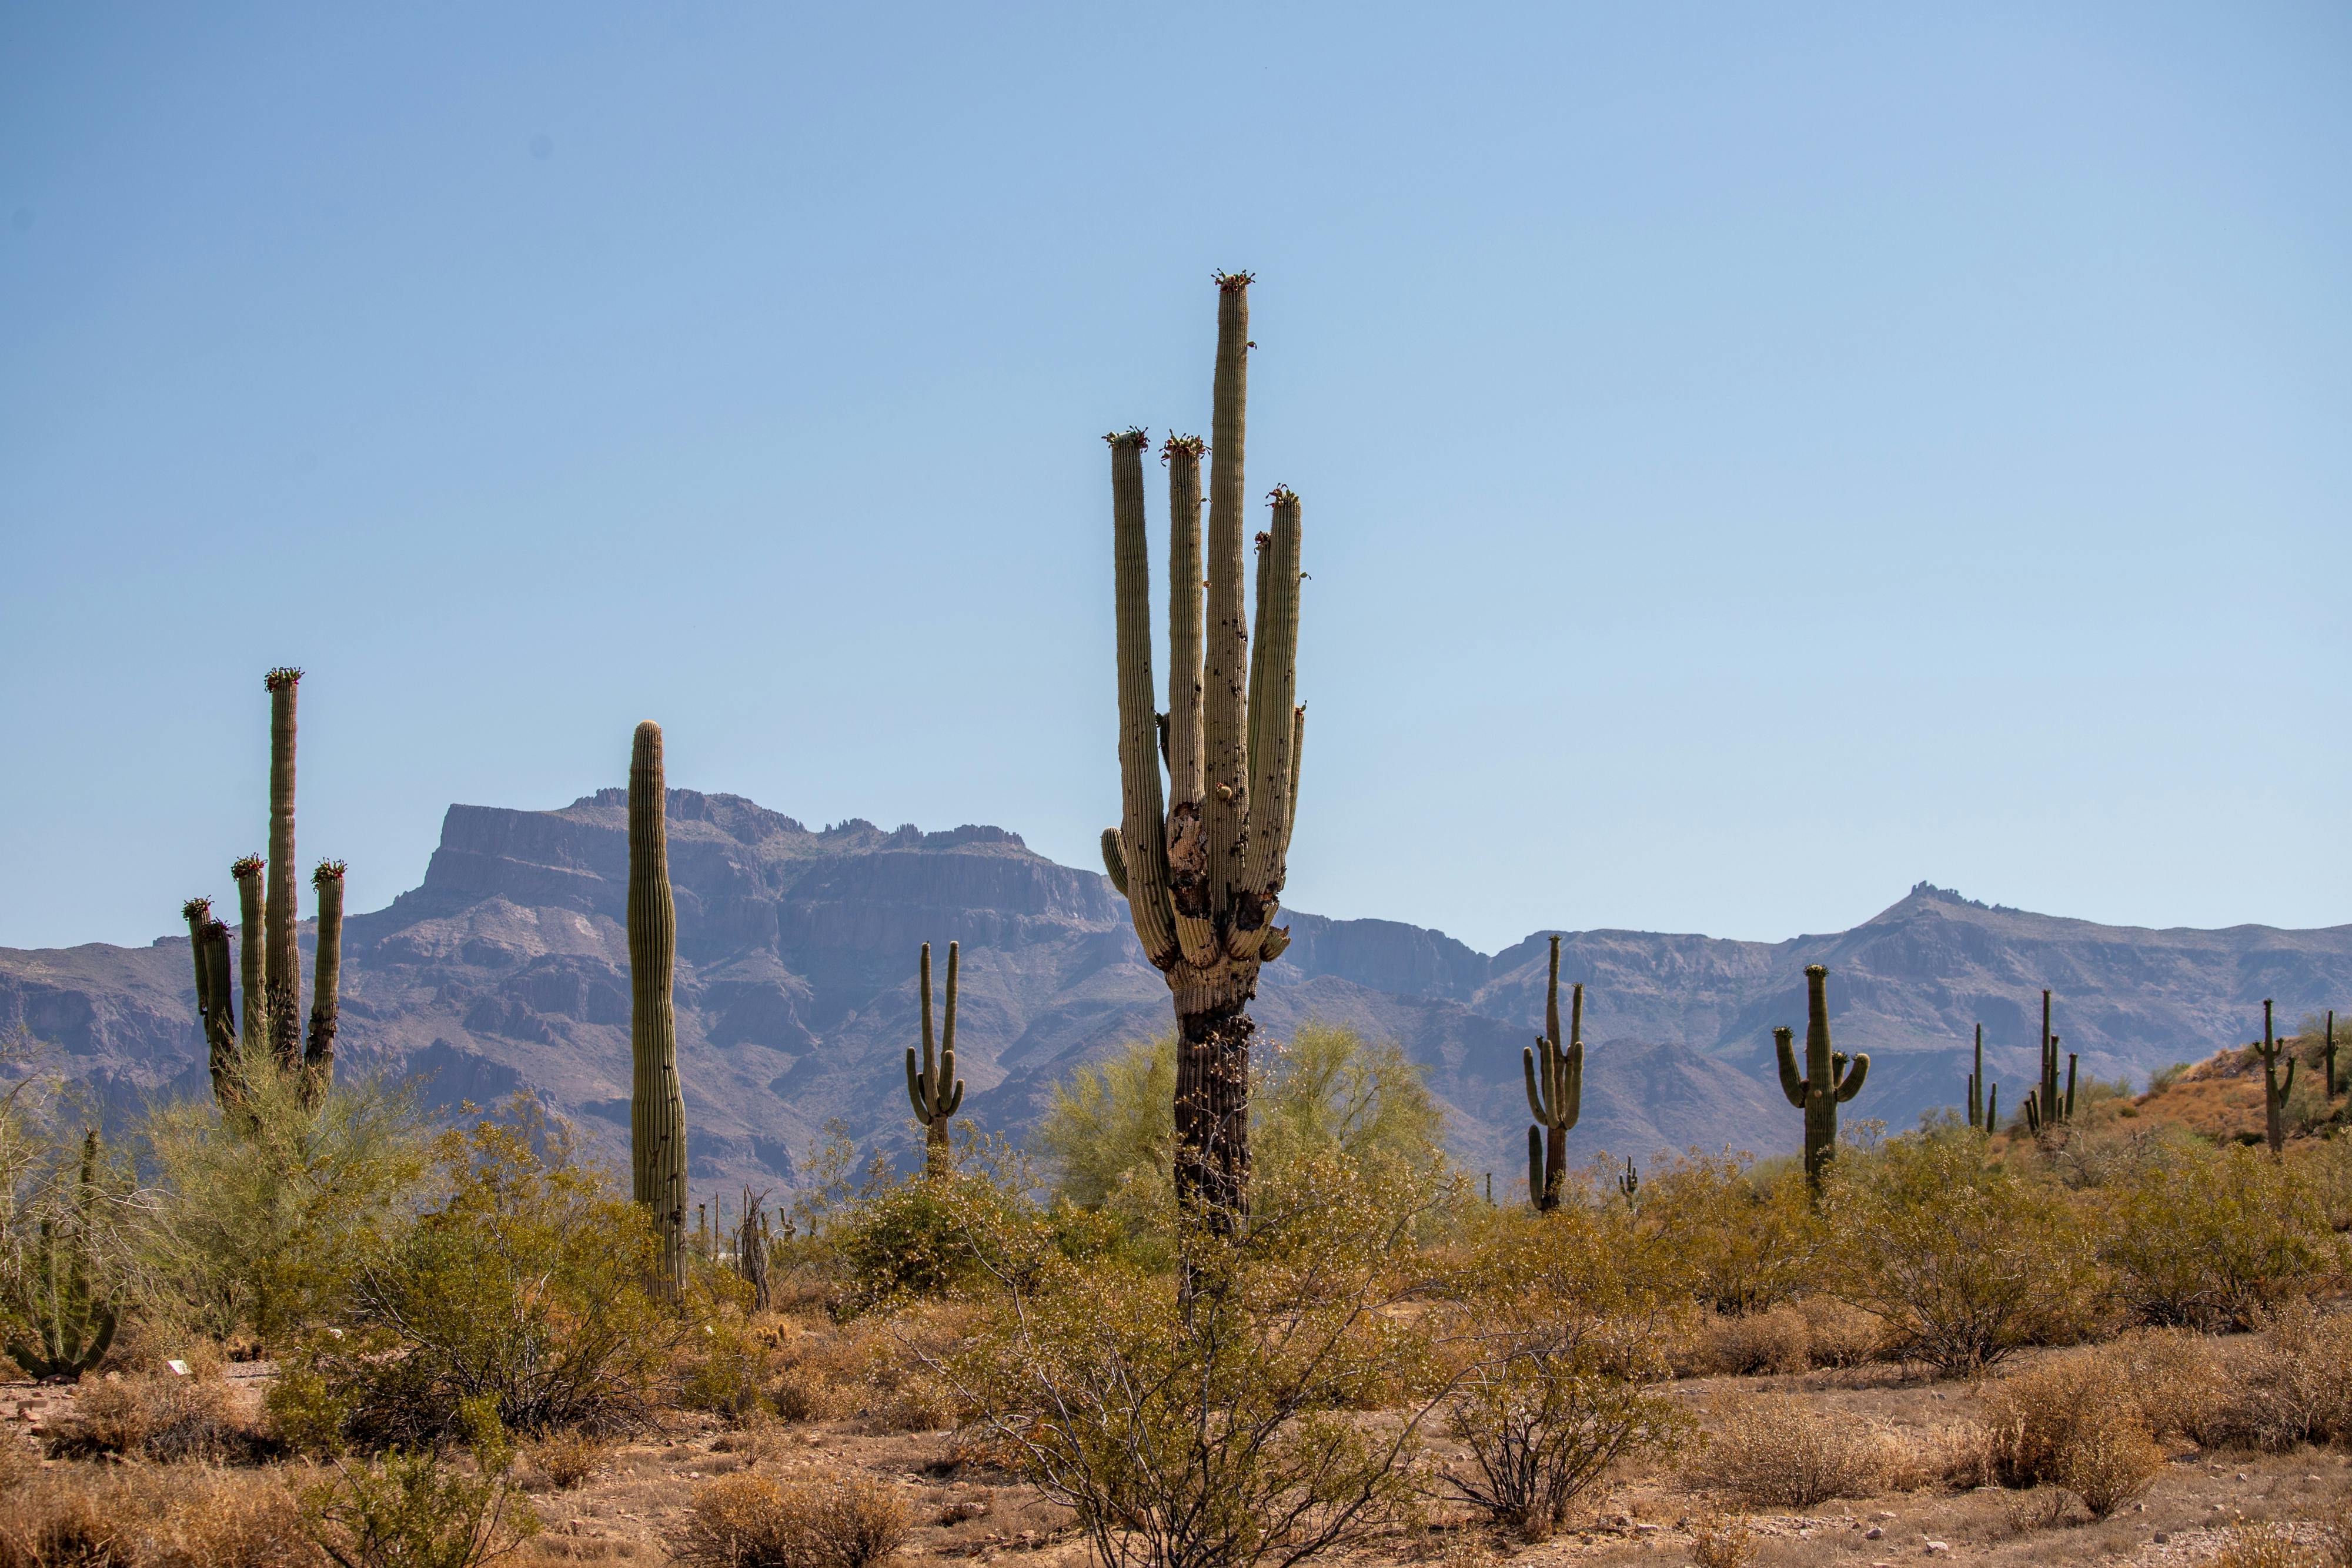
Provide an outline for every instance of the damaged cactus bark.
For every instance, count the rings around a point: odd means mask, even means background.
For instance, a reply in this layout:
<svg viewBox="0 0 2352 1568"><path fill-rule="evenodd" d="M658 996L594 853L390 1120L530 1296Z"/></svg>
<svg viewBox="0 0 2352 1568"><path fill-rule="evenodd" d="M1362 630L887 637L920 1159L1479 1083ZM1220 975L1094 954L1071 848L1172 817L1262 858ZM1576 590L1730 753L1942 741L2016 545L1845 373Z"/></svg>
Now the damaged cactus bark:
<svg viewBox="0 0 2352 1568"><path fill-rule="evenodd" d="M1210 1230L1228 1234L1246 1217L1249 1169L1246 1105L1258 970L1288 946L1287 929L1275 925L1294 821L1305 710L1295 703L1301 524L1299 497L1285 487L1273 491L1271 526L1256 537L1255 625L1244 600L1244 525L1249 274L1221 274L1211 442L1172 435L1163 446L1171 501L1168 710L1157 708L1142 459L1149 439L1140 428L1111 434L1121 823L1102 836L1106 871L1125 897L1146 955L1169 981L1178 1024L1174 1187L1184 1212ZM1202 456L1211 456L1205 559L1201 520Z"/></svg>

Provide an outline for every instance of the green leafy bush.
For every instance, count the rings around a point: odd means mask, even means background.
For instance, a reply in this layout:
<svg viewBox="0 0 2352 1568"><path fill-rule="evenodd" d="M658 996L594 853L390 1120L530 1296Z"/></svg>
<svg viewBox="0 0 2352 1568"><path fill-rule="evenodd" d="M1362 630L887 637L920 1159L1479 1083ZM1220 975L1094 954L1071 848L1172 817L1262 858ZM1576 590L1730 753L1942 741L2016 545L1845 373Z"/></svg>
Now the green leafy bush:
<svg viewBox="0 0 2352 1568"><path fill-rule="evenodd" d="M313 1539L341 1568L475 1568L506 1557L541 1526L509 1479L514 1452L488 1396L464 1400L457 1414L476 1465L472 1475L446 1461L433 1449L393 1449L373 1464L334 1461L331 1479L305 1490L301 1508Z"/></svg>
<svg viewBox="0 0 2352 1568"><path fill-rule="evenodd" d="M2143 1322L2211 1329L2251 1326L2261 1314L2328 1288L2344 1275L2347 1245L2330 1228L2322 1197L2300 1161L2281 1162L2256 1148L2183 1143L2165 1145L2107 1192L2103 1256L2114 1273L2116 1293L2125 1309Z"/></svg>

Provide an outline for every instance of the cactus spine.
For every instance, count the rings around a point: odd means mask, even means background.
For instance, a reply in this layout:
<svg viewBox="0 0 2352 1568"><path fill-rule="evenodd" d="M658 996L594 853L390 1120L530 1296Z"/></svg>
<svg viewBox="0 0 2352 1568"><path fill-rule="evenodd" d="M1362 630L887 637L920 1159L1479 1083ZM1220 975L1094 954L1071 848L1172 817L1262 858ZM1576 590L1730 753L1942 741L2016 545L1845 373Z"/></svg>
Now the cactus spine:
<svg viewBox="0 0 2352 1568"><path fill-rule="evenodd" d="M271 748L268 889L264 923L268 950L265 988L268 1035L281 1066L292 1071L302 1060L299 967L297 931L297 873L295 865L296 696L302 672L290 666L270 670L264 680L271 697Z"/></svg>
<svg viewBox="0 0 2352 1568"><path fill-rule="evenodd" d="M313 998L304 1057L303 1092L307 1100L315 1104L331 1082L339 1010L340 964L345 863L338 860L321 860L314 869L312 882L318 901L313 976Z"/></svg>
<svg viewBox="0 0 2352 1568"><path fill-rule="evenodd" d="M1968 1080L1968 1120L1971 1128L1991 1134L1998 1128L1998 1085L1987 1083L1984 1077L1982 1050L1982 1024L1975 1025L1973 1069Z"/></svg>
<svg viewBox="0 0 2352 1568"><path fill-rule="evenodd" d="M1530 1047L1523 1048L1523 1072L1528 1101L1537 1124L1528 1128L1528 1182L1531 1203L1538 1212L1549 1212L1560 1207L1566 1171L1566 1134L1579 1121L1584 1049L1581 1038L1581 983L1572 988L1570 1030L1563 1045L1559 1008L1559 936L1550 936L1545 1033Z"/></svg>
<svg viewBox="0 0 2352 1568"><path fill-rule="evenodd" d="M677 1069L673 991L676 947L676 914L667 862L666 800L662 731L657 724L646 720L635 731L628 794L627 940L631 964L633 1084L631 1124L633 1197L650 1211L661 1246L661 1286L674 1298L682 1294L687 1269L685 1211L688 1199L687 1140L681 1085Z"/></svg>
<svg viewBox="0 0 2352 1568"><path fill-rule="evenodd" d="M1792 1050L1792 1031L1785 1027L1773 1030L1780 1084L1790 1104L1804 1112L1804 1166L1810 1191L1819 1194L1827 1165L1833 1156L1838 1134L1838 1104L1852 1101L1863 1087L1871 1060L1866 1053L1857 1053L1849 1061L1845 1053L1832 1051L1825 990L1827 968L1816 964L1806 967L1808 992L1807 1073L1799 1077Z"/></svg>
<svg viewBox="0 0 2352 1568"><path fill-rule="evenodd" d="M943 1025L935 1051L930 946L923 943L920 952L921 1038L919 1067L915 1046L907 1048L906 1063L908 1093L916 1115L925 1127L927 1176L936 1177L948 1174L950 1154L949 1123L961 1103L965 1083L955 1076L954 1036L956 1023L959 946L951 941L949 948Z"/></svg>
<svg viewBox="0 0 2352 1568"><path fill-rule="evenodd" d="M2251 1047L2264 1065L2265 1139L2273 1156L2283 1157L2284 1140L2284 1110L2294 1080L2297 1061L2286 1049L2286 1042L2274 1037L2272 999L2263 1000L2263 1040ZM2278 1063L2284 1054L2287 1065L2284 1077L2279 1073Z"/></svg>
<svg viewBox="0 0 2352 1568"><path fill-rule="evenodd" d="M1276 488L1269 530L1258 536L1255 639L1244 619L1244 525L1249 274L1220 274L1206 559L1200 523L1202 442L1172 435L1164 445L1171 504L1168 711L1157 709L1140 428L1110 434L1122 821L1102 841L1106 872L1126 898L1146 956L1168 979L1178 1021L1175 1190L1186 1213L1213 1231L1229 1231L1247 1213L1247 1092L1258 969L1287 948L1288 930L1273 924L1286 877L1305 716L1296 699L1301 520L1297 496ZM1163 806L1162 764L1172 800Z"/></svg>
<svg viewBox="0 0 2352 1568"><path fill-rule="evenodd" d="M33 1340L10 1340L5 1347L9 1357L35 1379L77 1381L103 1358L114 1335L118 1316L113 1303L96 1291L91 1278L93 1210L100 1200L97 1179L100 1136L93 1129L86 1134L76 1183L39 1224L32 1270Z"/></svg>

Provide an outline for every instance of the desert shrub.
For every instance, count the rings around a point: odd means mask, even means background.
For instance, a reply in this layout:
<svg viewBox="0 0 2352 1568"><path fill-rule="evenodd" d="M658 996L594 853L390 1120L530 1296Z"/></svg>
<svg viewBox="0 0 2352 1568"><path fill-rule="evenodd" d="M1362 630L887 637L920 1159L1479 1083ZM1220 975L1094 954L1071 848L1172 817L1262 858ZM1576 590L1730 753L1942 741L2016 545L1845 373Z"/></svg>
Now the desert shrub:
<svg viewBox="0 0 2352 1568"><path fill-rule="evenodd" d="M1888 1463L1890 1443L1885 1432L1864 1420L1782 1395L1723 1396L1709 1403L1703 1423L1704 1439L1684 1474L1693 1485L1763 1506L1810 1507L1833 1498L1864 1496L1877 1490Z"/></svg>
<svg viewBox="0 0 2352 1568"><path fill-rule="evenodd" d="M303 1528L293 1494L277 1477L192 1465L96 1469L79 1466L44 1471L8 1491L0 1513L0 1568L315 1568L322 1560Z"/></svg>
<svg viewBox="0 0 2352 1568"><path fill-rule="evenodd" d="M1848 1241L1832 1255L1836 1293L1876 1314L1885 1327L1890 1350L1953 1375L1976 1372L2030 1344L2067 1342L2091 1323L2101 1281L2083 1220L2062 1190L1984 1165L1979 1141L1963 1134L1938 1132L1895 1140L1867 1157L1853 1151L1837 1161L1822 1201L1827 1223Z"/></svg>
<svg viewBox="0 0 2352 1568"><path fill-rule="evenodd" d="M775 1352L765 1337L746 1322L739 1302L705 1297L691 1315L702 1318L698 1330L687 1333L677 1395L678 1403L683 1408L706 1411L735 1421L765 1409L765 1390Z"/></svg>
<svg viewBox="0 0 2352 1568"><path fill-rule="evenodd" d="M2341 1543L2347 1539L2339 1531L2324 1532L2317 1540L2304 1540L2293 1527L2280 1522L2240 1524L2231 1528L2217 1553L2210 1561L2210 1568L2337 1568L2352 1560Z"/></svg>
<svg viewBox="0 0 2352 1568"><path fill-rule="evenodd" d="M2188 1431L2201 1446L2283 1451L2302 1444L2352 1439L2352 1314L2330 1314L2307 1303L2297 1303L2264 1316L2259 1333L2227 1345L2220 1354L2224 1375L2213 1396L2197 1412Z"/></svg>
<svg viewBox="0 0 2352 1568"><path fill-rule="evenodd" d="M585 1483L602 1466L612 1453L609 1440L592 1434L576 1431L559 1431L541 1438L530 1445L529 1455L533 1468L557 1490L572 1490Z"/></svg>
<svg viewBox="0 0 2352 1568"><path fill-rule="evenodd" d="M457 1413L475 1462L474 1474L447 1462L432 1448L390 1450L376 1463L332 1462L332 1478L303 1490L301 1511L314 1542L342 1568L472 1568L506 1557L540 1528L540 1522L509 1480L514 1449L498 1420L494 1397L486 1395L466 1399Z"/></svg>
<svg viewBox="0 0 2352 1568"><path fill-rule="evenodd" d="M1758 1549L1755 1532L1744 1521L1734 1515L1709 1513L1694 1520L1691 1524L1690 1560L1695 1568L1745 1568L1755 1560Z"/></svg>
<svg viewBox="0 0 2352 1568"><path fill-rule="evenodd" d="M237 1414L230 1389L215 1377L164 1375L135 1375L117 1381L85 1383L71 1414L53 1424L48 1445L58 1458L124 1457L159 1461L255 1459L263 1457L268 1446Z"/></svg>
<svg viewBox="0 0 2352 1568"><path fill-rule="evenodd" d="M1460 1311L1450 1335L1471 1354L1445 1411L1450 1434L1469 1451L1470 1468L1443 1472L1452 1494L1528 1542L1546 1540L1564 1524L1574 1503L1619 1459L1637 1451L1666 1448L1681 1437L1688 1417L1657 1390L1669 1373L1665 1314L1655 1296L1628 1281L1622 1237L1585 1211L1565 1210L1541 1218L1516 1210L1495 1226L1456 1290Z"/></svg>
<svg viewBox="0 0 2352 1568"><path fill-rule="evenodd" d="M1408 1469L1444 1385L1425 1327L1404 1312L1424 1283L1411 1273L1423 1259L1403 1244L1413 1224L1413 1187L1433 1203L1435 1184L1395 1164L1315 1158L1258 1195L1247 1230L1236 1239L1192 1234L1174 1275L1150 1275L1128 1261L1074 1266L1054 1255L1034 1271L992 1274L970 1342L938 1367L971 1415L966 1431L1076 1515L1103 1561L1118 1568L1221 1562L1240 1568L1269 1559L1283 1563L1360 1542L1412 1513L1417 1496ZM1376 1423L1356 1416L1375 1396L1402 1406Z"/></svg>
<svg viewBox="0 0 2352 1568"><path fill-rule="evenodd" d="M767 1399L775 1415L788 1422L807 1422L832 1419L844 1413L847 1404L829 1370L819 1362L799 1360L784 1366L768 1386Z"/></svg>
<svg viewBox="0 0 2352 1568"><path fill-rule="evenodd" d="M908 1521L903 1503L889 1490L862 1475L837 1473L778 1480L745 1473L719 1479L698 1489L686 1521L668 1543L672 1556L691 1568L865 1568L891 1555L904 1540Z"/></svg>
<svg viewBox="0 0 2352 1568"><path fill-rule="evenodd" d="M1994 1434L1994 1471L2000 1483L2018 1489L2050 1483L2080 1498L2095 1519L2104 1519L2145 1490L2162 1466L2162 1454L2154 1442L2152 1427L2121 1364L2102 1352L2083 1352L2062 1356L1996 1383L1987 1393L1988 1421Z"/></svg>
<svg viewBox="0 0 2352 1568"><path fill-rule="evenodd" d="M289 1358L270 1402L289 1438L331 1427L366 1447L429 1447L457 1433L461 1404L487 1396L506 1428L532 1435L567 1427L614 1432L642 1421L674 1354L679 1320L646 1293L658 1249L643 1209L614 1193L604 1174L572 1164L560 1144L544 1149L535 1132L486 1120L469 1132L446 1134L436 1146L448 1197L354 1272L341 1332L313 1335Z"/></svg>
<svg viewBox="0 0 2352 1568"><path fill-rule="evenodd" d="M2211 1328L2248 1326L2259 1312L2307 1297L2342 1276L2346 1245L2328 1228L2322 1202L2300 1163L2273 1161L2264 1149L2172 1145L2109 1192L2104 1252L2123 1306L2144 1322Z"/></svg>
<svg viewBox="0 0 2352 1568"><path fill-rule="evenodd" d="M1677 1359L1679 1369L1687 1375L1759 1375L1795 1374L1809 1370L1812 1364L1810 1324L1793 1302L1783 1302L1765 1310L1734 1314L1709 1312L1696 1322Z"/></svg>
<svg viewBox="0 0 2352 1568"><path fill-rule="evenodd" d="M142 1130L158 1196L140 1247L152 1310L216 1339L249 1332L272 1345L333 1308L357 1267L409 1218L427 1167L421 1119L410 1093L378 1078L342 1077L315 1109L302 1099L300 1073L287 1071L266 1049L243 1057L233 1070L236 1110L226 1114L211 1092L163 1105L148 1115Z"/></svg>
<svg viewBox="0 0 2352 1568"><path fill-rule="evenodd" d="M1646 1260L1668 1281L1725 1316L1738 1320L1792 1301L1812 1284L1815 1256L1825 1238L1805 1189L1801 1172L1792 1166L1750 1170L1729 1154L1713 1155L1694 1152L1643 1176L1636 1226Z"/></svg>
<svg viewBox="0 0 2352 1568"><path fill-rule="evenodd" d="M2191 1437L2211 1407L2227 1396L2227 1376L2212 1341L2189 1330L2144 1328L2126 1332L2098 1352L2124 1389L2127 1390L2156 1437Z"/></svg>

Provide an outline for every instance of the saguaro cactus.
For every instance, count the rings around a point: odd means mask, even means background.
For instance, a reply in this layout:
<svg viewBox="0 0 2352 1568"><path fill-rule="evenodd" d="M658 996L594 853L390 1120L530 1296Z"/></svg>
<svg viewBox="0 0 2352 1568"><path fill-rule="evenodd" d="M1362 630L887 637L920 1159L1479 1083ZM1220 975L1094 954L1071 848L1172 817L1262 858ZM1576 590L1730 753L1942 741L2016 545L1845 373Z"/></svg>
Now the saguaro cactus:
<svg viewBox="0 0 2352 1568"><path fill-rule="evenodd" d="M921 1000L921 1051L919 1067L915 1046L907 1049L906 1066L908 1093L916 1115L925 1127L927 1176L945 1176L950 1164L949 1122L961 1105L965 1083L955 1076L954 1040L956 1018L959 954L958 944L951 942L949 948L943 1026L936 1049L933 1028L930 946L922 944L919 961Z"/></svg>
<svg viewBox="0 0 2352 1568"><path fill-rule="evenodd" d="M184 903L183 915L189 925L196 991L198 1021L205 1044L208 1071L217 1100L226 1107L232 1093L232 1076L238 1048L231 994L228 926L212 915L210 898L196 897Z"/></svg>
<svg viewBox="0 0 2352 1568"><path fill-rule="evenodd" d="M2077 1061L2074 1055L2067 1054L2065 1079L2062 1093L2058 1070L2062 1037L2052 1031L2052 992L2045 988L2042 993L2042 1013L2039 1085L2021 1104L2030 1132L2036 1134L2072 1120L2075 1094Z"/></svg>
<svg viewBox="0 0 2352 1568"><path fill-rule="evenodd" d="M1866 1053L1856 1053L1850 1061L1844 1052L1832 1052L1825 990L1827 968L1816 964L1805 968L1808 988L1807 1073L1799 1076L1792 1051L1792 1031L1785 1027L1773 1030L1780 1084L1789 1102L1804 1113L1804 1165L1809 1188L1817 1195L1828 1163L1833 1155L1838 1134L1838 1104L1852 1101L1862 1089L1871 1061Z"/></svg>
<svg viewBox="0 0 2352 1568"><path fill-rule="evenodd" d="M1637 1166L1633 1158L1629 1155L1623 1172L1616 1177L1616 1186L1630 1204L1636 1200L1640 1183Z"/></svg>
<svg viewBox="0 0 2352 1568"><path fill-rule="evenodd" d="M1528 1128L1528 1182L1531 1203L1539 1213L1559 1208L1565 1179L1567 1133L1576 1125L1580 1113L1580 1092L1584 1051L1580 1030L1582 984L1572 986L1570 1031L1563 1045L1559 1008L1559 936L1550 936L1545 1034L1538 1036L1534 1046L1523 1048L1523 1071L1528 1102L1538 1124Z"/></svg>
<svg viewBox="0 0 2352 1568"><path fill-rule="evenodd" d="M94 1129L86 1134L76 1182L58 1196L39 1222L30 1284L33 1339L8 1341L7 1355L34 1378L76 1381L103 1358L116 1332L117 1313L113 1303L97 1290L92 1279L92 1219L100 1197L97 1178L100 1136Z"/></svg>
<svg viewBox="0 0 2352 1568"><path fill-rule="evenodd" d="M2336 1050L2334 1036L2334 1009L2328 1009L2326 1016L2324 1056L2326 1096L2331 1103L2339 1092L2336 1070Z"/></svg>
<svg viewBox="0 0 2352 1568"><path fill-rule="evenodd" d="M320 860L311 874L318 907L313 978L313 1000L304 1056L304 1094L314 1104L331 1081L334 1054L333 1043L339 1022L340 961L345 866L341 860Z"/></svg>
<svg viewBox="0 0 2352 1568"><path fill-rule="evenodd" d="M662 1284L673 1296L682 1294L687 1269L685 1215L688 1199L687 1135L677 1052L673 993L677 917L667 862L666 800L662 731L657 724L646 720L635 731L628 791L627 940L631 963L633 1082L631 1133L633 1197L651 1212L662 1248Z"/></svg>
<svg viewBox="0 0 2352 1568"><path fill-rule="evenodd" d="M2294 1081L2297 1061L2286 1049L2286 1042L2274 1037L2273 1019L2273 1001L2266 998L2263 1003L2263 1039L2250 1047L2264 1065L2265 1138L2270 1153L2282 1158L2284 1141L2284 1109ZM2287 1067L2283 1078L2277 1068L2283 1055Z"/></svg>
<svg viewBox="0 0 2352 1568"><path fill-rule="evenodd" d="M237 889L240 918L238 939L239 983L244 1010L240 1049L257 1054L271 1048L268 977L269 944L267 934L266 859L257 853L233 861L228 870Z"/></svg>
<svg viewBox="0 0 2352 1568"><path fill-rule="evenodd" d="M769 1267L772 1241L765 1206L766 1191L755 1195L747 1186L743 1188L740 1220L737 1229L735 1252L736 1270L752 1291L751 1311L763 1313L773 1303Z"/></svg>
<svg viewBox="0 0 2352 1568"><path fill-rule="evenodd" d="M1258 536L1255 637L1245 620L1244 566L1244 444L1250 274L1220 274L1207 553L1203 560L1200 518L1202 442L1172 435L1162 448L1170 476L1169 709L1156 707L1142 461L1147 437L1140 428L1110 434L1122 822L1103 836L1105 868L1126 898L1145 954L1171 985L1178 1027L1175 1189L1186 1214L1213 1231L1228 1231L1247 1213L1247 1094L1253 1022L1247 1012L1260 968L1288 946L1287 928L1274 925L1293 827L1305 709L1295 704L1301 523L1298 497L1277 487L1269 530ZM1162 761L1173 802L1163 805Z"/></svg>
<svg viewBox="0 0 2352 1568"><path fill-rule="evenodd" d="M1998 1085L1987 1083L1984 1077L1982 1049L1982 1024L1975 1025L1973 1069L1967 1081L1968 1120L1971 1127L1990 1134L1998 1129Z"/></svg>
<svg viewBox="0 0 2352 1568"><path fill-rule="evenodd" d="M302 1040L295 853L296 737L296 695L302 670L281 666L268 673L265 683L271 695L271 743L268 884L265 927L268 947L266 988L269 1038L281 1065L291 1071L302 1061Z"/></svg>

